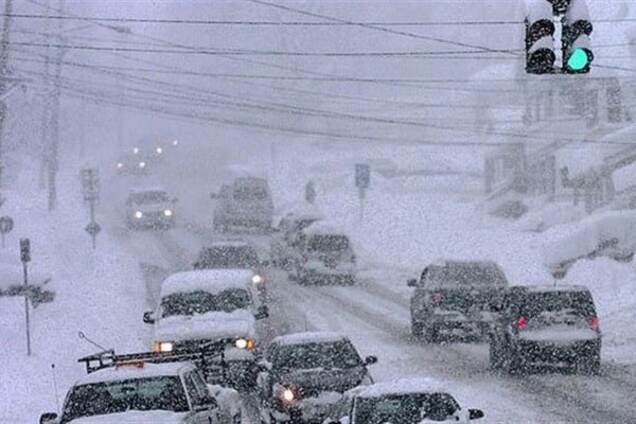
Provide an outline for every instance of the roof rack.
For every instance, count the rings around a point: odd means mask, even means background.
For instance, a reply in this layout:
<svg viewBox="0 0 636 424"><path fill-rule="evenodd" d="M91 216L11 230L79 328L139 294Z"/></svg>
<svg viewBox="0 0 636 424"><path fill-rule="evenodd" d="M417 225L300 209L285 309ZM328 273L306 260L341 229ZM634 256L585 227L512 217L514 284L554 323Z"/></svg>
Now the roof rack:
<svg viewBox="0 0 636 424"><path fill-rule="evenodd" d="M226 366L224 349L228 344L226 340L210 343L201 346L197 351L181 352L146 352L123 354L116 354L113 349L106 350L84 357L78 359L78 362L85 363L87 375L103 369L117 366L137 363L141 361L151 363L162 363L194 361L207 366L207 362L219 359L214 363L224 370Z"/></svg>

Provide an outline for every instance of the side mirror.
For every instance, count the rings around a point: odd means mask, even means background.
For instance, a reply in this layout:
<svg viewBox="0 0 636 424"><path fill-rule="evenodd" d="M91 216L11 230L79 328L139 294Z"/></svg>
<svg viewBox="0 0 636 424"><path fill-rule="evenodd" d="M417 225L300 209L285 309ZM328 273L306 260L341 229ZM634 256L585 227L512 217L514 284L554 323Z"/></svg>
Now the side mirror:
<svg viewBox="0 0 636 424"><path fill-rule="evenodd" d="M271 371L272 367L272 365L269 361L263 360L262 360L258 362L258 364L259 370L262 372L267 372Z"/></svg>
<svg viewBox="0 0 636 424"><path fill-rule="evenodd" d="M408 280L407 281L407 286L410 287L417 287L417 280L415 279L410 279Z"/></svg>
<svg viewBox="0 0 636 424"><path fill-rule="evenodd" d="M374 364L378 362L378 358L375 356L367 356L364 361L365 366L366 365L370 365Z"/></svg>
<svg viewBox="0 0 636 424"><path fill-rule="evenodd" d="M54 424L58 417L57 413L50 412L48 413L43 413L40 417L39 423L42 424Z"/></svg>
<svg viewBox="0 0 636 424"><path fill-rule="evenodd" d="M469 420L474 420L483 418L485 415L483 411L479 409L469 409Z"/></svg>
<svg viewBox="0 0 636 424"><path fill-rule="evenodd" d="M213 200L218 198L219 197L217 193L211 192L210 195L210 199L214 199Z"/></svg>
<svg viewBox="0 0 636 424"><path fill-rule="evenodd" d="M193 263L193 269L198 270L202 268L202 266L201 262L198 261Z"/></svg>
<svg viewBox="0 0 636 424"><path fill-rule="evenodd" d="M268 260L264 260L260 261L260 266L264 267L266 268L270 266L270 261Z"/></svg>
<svg viewBox="0 0 636 424"><path fill-rule="evenodd" d="M255 319L259 320L264 319L269 317L269 311L267 306L265 305L263 305L259 307L257 312L255 315Z"/></svg>
<svg viewBox="0 0 636 424"><path fill-rule="evenodd" d="M145 311L143 315L143 322L147 324L154 324L155 322L154 316L152 311Z"/></svg>

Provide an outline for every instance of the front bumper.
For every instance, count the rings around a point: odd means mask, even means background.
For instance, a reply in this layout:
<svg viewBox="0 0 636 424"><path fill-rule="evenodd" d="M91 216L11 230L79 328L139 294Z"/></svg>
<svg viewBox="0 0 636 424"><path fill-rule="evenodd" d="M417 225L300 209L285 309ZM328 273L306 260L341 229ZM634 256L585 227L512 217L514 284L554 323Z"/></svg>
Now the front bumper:
<svg viewBox="0 0 636 424"><path fill-rule="evenodd" d="M128 223L130 227L137 228L167 228L175 226L175 218L174 214L169 217L165 216L163 213L160 215L145 215L141 218L132 217L128 219Z"/></svg>
<svg viewBox="0 0 636 424"><path fill-rule="evenodd" d="M336 392L325 392L316 397L312 397L300 400L292 405L285 406L277 402L276 408L272 412L273 417L278 421L287 422L292 421L294 422L299 421L303 423L322 423L328 418L333 418L337 402L341 399L342 395Z"/></svg>

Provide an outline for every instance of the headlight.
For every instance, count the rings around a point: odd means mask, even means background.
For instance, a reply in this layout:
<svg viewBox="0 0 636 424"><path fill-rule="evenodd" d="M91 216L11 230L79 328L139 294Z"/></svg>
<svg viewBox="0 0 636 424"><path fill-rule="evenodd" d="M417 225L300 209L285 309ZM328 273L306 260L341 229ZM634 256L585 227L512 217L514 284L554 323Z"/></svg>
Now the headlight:
<svg viewBox="0 0 636 424"><path fill-rule="evenodd" d="M122 167L123 169L123 163L119 162L118 164L117 162L117 168L121 169Z"/></svg>
<svg viewBox="0 0 636 424"><path fill-rule="evenodd" d="M257 285L262 283L264 282L264 278L260 275L258 274L254 274L251 279L252 283Z"/></svg>
<svg viewBox="0 0 636 424"><path fill-rule="evenodd" d="M177 146L179 144L178 140L173 140L172 144L175 146Z"/></svg>
<svg viewBox="0 0 636 424"><path fill-rule="evenodd" d="M282 398L286 401L290 402L294 400L295 399L295 395L292 389L286 388L288 389L284 389L282 393Z"/></svg>
<svg viewBox="0 0 636 424"><path fill-rule="evenodd" d="M172 342L166 342L158 341L154 343L153 347L153 351L156 352L172 352L174 347L174 343Z"/></svg>
<svg viewBox="0 0 636 424"><path fill-rule="evenodd" d="M143 217L143 213L140 211L136 211L134 214L135 218L140 219Z"/></svg>
<svg viewBox="0 0 636 424"><path fill-rule="evenodd" d="M156 149L156 153L158 154L162 154L163 153L163 149L161 147L157 147Z"/></svg>
<svg viewBox="0 0 636 424"><path fill-rule="evenodd" d="M142 169L146 167L146 162L142 161L141 162L140 161L138 165L140 169L141 167Z"/></svg>
<svg viewBox="0 0 636 424"><path fill-rule="evenodd" d="M250 350L254 349L255 345L255 341L251 339L247 338L240 338L236 340L234 344L236 348L241 349L245 349Z"/></svg>
<svg viewBox="0 0 636 424"><path fill-rule="evenodd" d="M139 149L138 147L134 147L133 150L133 152L134 154L138 154L140 150Z"/></svg>
<svg viewBox="0 0 636 424"><path fill-rule="evenodd" d="M170 217L174 214L173 213L170 209L166 209L165 211L164 209L164 214L166 217Z"/></svg>

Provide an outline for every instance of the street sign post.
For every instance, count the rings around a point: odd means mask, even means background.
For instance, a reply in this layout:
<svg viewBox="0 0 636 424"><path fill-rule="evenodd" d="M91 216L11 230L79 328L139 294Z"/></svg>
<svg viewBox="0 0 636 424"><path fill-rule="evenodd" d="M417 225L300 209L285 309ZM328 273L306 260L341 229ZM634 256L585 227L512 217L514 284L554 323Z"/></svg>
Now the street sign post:
<svg viewBox="0 0 636 424"><path fill-rule="evenodd" d="M315 183L311 180L306 184L305 189L305 199L308 203L313 204L314 204L316 198L316 194Z"/></svg>
<svg viewBox="0 0 636 424"><path fill-rule="evenodd" d="M89 204L90 212L90 222L85 228L91 237L93 249L96 249L96 237L101 230L100 226L95 219L95 206L99 199L100 190L99 187L99 173L97 169L91 168L86 168L81 170L82 190L84 201Z"/></svg>
<svg viewBox="0 0 636 424"><path fill-rule="evenodd" d="M360 212L359 219L361 223L364 216L364 200L366 196L366 191L370 185L370 164L355 164L355 184L358 189L360 202Z"/></svg>
<svg viewBox="0 0 636 424"><path fill-rule="evenodd" d="M3 249L5 246L5 236L10 232L11 232L14 227L14 222L12 218L8 216L4 216L0 217L0 226L1 244Z"/></svg>
<svg viewBox="0 0 636 424"><path fill-rule="evenodd" d="M25 309L26 332L27 346L27 355L31 357L31 348L30 325L30 320L28 298L26 294L28 289L28 264L31 260L30 241L27 237L27 239L20 239L20 258L23 265L23 269L25 296L24 295Z"/></svg>

